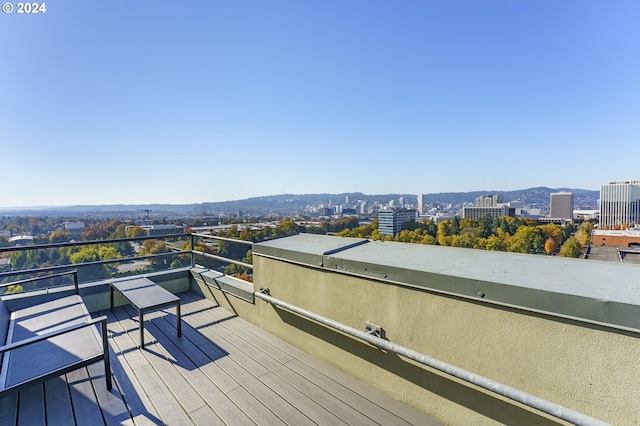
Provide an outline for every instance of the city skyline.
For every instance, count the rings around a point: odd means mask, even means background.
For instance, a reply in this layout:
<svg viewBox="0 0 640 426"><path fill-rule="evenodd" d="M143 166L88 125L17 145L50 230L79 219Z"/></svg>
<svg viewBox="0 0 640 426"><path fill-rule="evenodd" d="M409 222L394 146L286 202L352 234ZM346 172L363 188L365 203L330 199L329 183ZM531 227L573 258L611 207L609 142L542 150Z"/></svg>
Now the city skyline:
<svg viewBox="0 0 640 426"><path fill-rule="evenodd" d="M174 4L153 2L117 3L101 1L87 2L59 1L47 4L46 13L30 16L4 13L0 16L0 37L7 42L0 47L5 66L0 68L0 178L4 185L0 207L132 204L185 204L222 201L289 193L429 193L509 190L537 187L598 189L612 180L638 179L637 167L631 159L640 139L640 58L632 54L640 49L637 27L640 4L632 2L446 2L313 1L298 3L248 1Z"/></svg>

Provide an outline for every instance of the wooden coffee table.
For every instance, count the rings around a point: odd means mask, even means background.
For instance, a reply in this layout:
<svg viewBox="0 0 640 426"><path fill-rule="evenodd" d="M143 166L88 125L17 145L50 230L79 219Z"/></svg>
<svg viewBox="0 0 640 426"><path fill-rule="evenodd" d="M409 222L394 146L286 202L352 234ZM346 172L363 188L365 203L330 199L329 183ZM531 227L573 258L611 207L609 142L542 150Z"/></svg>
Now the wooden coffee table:
<svg viewBox="0 0 640 426"><path fill-rule="evenodd" d="M130 304L137 309L139 315L140 349L144 348L144 326L143 317L144 313L154 310L170 306L175 305L176 309L176 324L178 337L182 336L181 327L180 298L156 284L148 278L138 278L136 279L115 282L111 283L111 310L113 313L114 303L114 290L117 290Z"/></svg>

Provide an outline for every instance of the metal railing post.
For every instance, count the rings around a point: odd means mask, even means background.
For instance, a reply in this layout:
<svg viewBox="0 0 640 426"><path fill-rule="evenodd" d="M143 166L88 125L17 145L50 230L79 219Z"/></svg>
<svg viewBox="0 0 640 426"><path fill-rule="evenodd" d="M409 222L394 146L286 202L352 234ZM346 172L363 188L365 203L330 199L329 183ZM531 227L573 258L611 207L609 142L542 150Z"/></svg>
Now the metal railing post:
<svg viewBox="0 0 640 426"><path fill-rule="evenodd" d="M78 276L78 272L77 270L73 270L73 275L75 290L76 295L79 295L79 285Z"/></svg>
<svg viewBox="0 0 640 426"><path fill-rule="evenodd" d="M192 233L190 234L191 250L191 254L190 252L191 258L191 266L192 268L195 267L195 252L194 241L195 243L194 234Z"/></svg>

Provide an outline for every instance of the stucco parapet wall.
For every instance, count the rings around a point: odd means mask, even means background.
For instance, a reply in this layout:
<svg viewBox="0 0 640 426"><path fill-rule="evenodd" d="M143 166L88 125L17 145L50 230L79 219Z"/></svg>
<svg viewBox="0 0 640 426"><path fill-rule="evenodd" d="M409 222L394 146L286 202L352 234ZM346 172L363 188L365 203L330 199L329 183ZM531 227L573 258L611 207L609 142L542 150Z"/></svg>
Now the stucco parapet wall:
<svg viewBox="0 0 640 426"><path fill-rule="evenodd" d="M254 244L253 255L269 257L331 271L472 299L486 303L504 305L626 329L640 332L640 265L565 258L555 256L531 255L405 243L387 242L309 234L298 235Z"/></svg>

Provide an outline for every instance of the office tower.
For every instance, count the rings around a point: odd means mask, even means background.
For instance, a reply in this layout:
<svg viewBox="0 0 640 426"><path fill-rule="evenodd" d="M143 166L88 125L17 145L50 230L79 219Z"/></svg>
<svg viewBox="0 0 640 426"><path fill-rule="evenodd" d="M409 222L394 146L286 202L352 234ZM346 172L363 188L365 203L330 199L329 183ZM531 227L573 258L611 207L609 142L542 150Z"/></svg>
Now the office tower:
<svg viewBox="0 0 640 426"><path fill-rule="evenodd" d="M408 209L383 209L378 211L378 230L381 235L389 235L394 236L402 231L402 226L408 221L416 219L417 211L414 209L406 210Z"/></svg>
<svg viewBox="0 0 640 426"><path fill-rule="evenodd" d="M572 220L573 218L574 202L574 195L570 192L559 192L555 193L550 193L550 217L553 218L567 219Z"/></svg>
<svg viewBox="0 0 640 426"><path fill-rule="evenodd" d="M640 179L635 180L611 181L605 185L601 185L600 196L600 228L608 229L615 228L622 228L636 225L640 223Z"/></svg>
<svg viewBox="0 0 640 426"><path fill-rule="evenodd" d="M424 214L424 194L418 194L417 198L418 204L418 214Z"/></svg>

